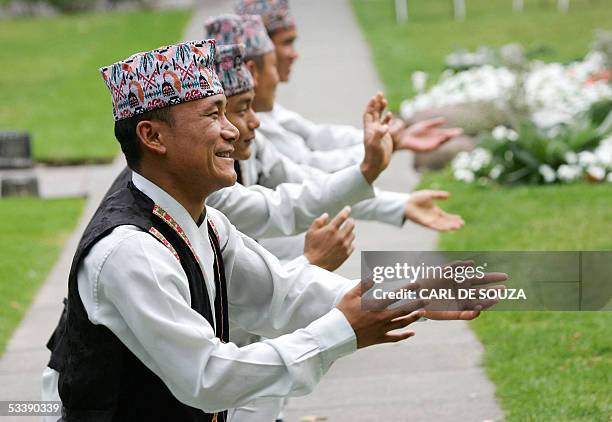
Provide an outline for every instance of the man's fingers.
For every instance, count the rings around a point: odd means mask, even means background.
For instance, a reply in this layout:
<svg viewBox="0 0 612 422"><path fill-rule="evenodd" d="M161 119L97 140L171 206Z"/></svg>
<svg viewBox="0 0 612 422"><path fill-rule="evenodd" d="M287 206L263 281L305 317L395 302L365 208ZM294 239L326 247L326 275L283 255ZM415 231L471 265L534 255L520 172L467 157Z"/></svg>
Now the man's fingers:
<svg viewBox="0 0 612 422"><path fill-rule="evenodd" d="M484 296L488 297L486 291L495 291L494 295L490 298L484 299L477 299L469 301L467 304L466 310L482 310L487 309L493 306L499 302L499 299L495 298L499 295L498 291L507 289L505 285L498 285L496 286L476 288L476 297L480 297L481 292L485 291Z"/></svg>
<svg viewBox="0 0 612 422"><path fill-rule="evenodd" d="M378 112L379 108L379 101L378 96L372 96L369 100L366 106L366 109L363 116L364 126L368 125L379 120L380 113Z"/></svg>
<svg viewBox="0 0 612 422"><path fill-rule="evenodd" d="M312 226L319 227L319 228L324 226L327 224L329 216L328 213L324 213L313 221Z"/></svg>
<svg viewBox="0 0 612 422"><path fill-rule="evenodd" d="M432 191L428 191L433 199L438 200L445 200L449 198L450 197L450 193L446 191L430 190Z"/></svg>
<svg viewBox="0 0 612 422"><path fill-rule="evenodd" d="M357 291L357 295L361 296L371 290L375 283L373 278L373 274L371 274L366 278L364 279L359 283L352 289L349 291L352 292Z"/></svg>
<svg viewBox="0 0 612 422"><path fill-rule="evenodd" d="M416 332L412 331L406 331L406 332L386 334L385 337L385 341L383 342L389 343L393 343L405 340L416 335Z"/></svg>
<svg viewBox="0 0 612 422"><path fill-rule="evenodd" d="M426 315L427 319L440 320L472 320L480 315L480 310L473 310L467 311L428 311Z"/></svg>
<svg viewBox="0 0 612 422"><path fill-rule="evenodd" d="M416 290L420 288L420 284L417 282L409 282L392 290L382 289L386 292L395 293L386 295L383 299L374 299L372 294L364 298L364 301L372 307L372 310L382 311L386 310L390 312L389 317L392 319L402 316L419 308L420 307L424 307L424 301L420 300L409 300L411 302L401 303L394 307L389 306L402 301L402 298L389 298L392 297L399 297L400 291Z"/></svg>
<svg viewBox="0 0 612 422"><path fill-rule="evenodd" d="M351 208L348 206L342 209L332 220L330 224L333 228L339 229L345 222L349 217L350 216Z"/></svg>
<svg viewBox="0 0 612 422"><path fill-rule="evenodd" d="M370 113L374 111L378 108L378 100L377 96L374 96L369 99L367 104L366 107L366 113Z"/></svg>
<svg viewBox="0 0 612 422"><path fill-rule="evenodd" d="M352 234L355 227L355 223L353 219L348 219L344 225L340 228L340 234L344 237L348 236Z"/></svg>
<svg viewBox="0 0 612 422"><path fill-rule="evenodd" d="M384 116L382 122L382 123L386 125L390 125L392 123L393 119L393 115L391 112L387 112Z"/></svg>
<svg viewBox="0 0 612 422"><path fill-rule="evenodd" d="M445 137L450 138L454 138L463 135L464 131L462 128L449 128L451 129L446 129L442 130L443 133Z"/></svg>
<svg viewBox="0 0 612 422"><path fill-rule="evenodd" d="M464 226L464 223L460 221L441 219L435 221L425 225L427 227L431 229L435 230L439 232L445 232L454 231L459 229Z"/></svg>
<svg viewBox="0 0 612 422"><path fill-rule="evenodd" d="M465 223L461 217L450 215L443 212L436 222L433 223L437 230L442 231L450 231L457 230L462 227L463 227Z"/></svg>
<svg viewBox="0 0 612 422"><path fill-rule="evenodd" d="M421 299L414 299L410 300L405 300L397 301L393 306L389 306L388 312L391 319L395 319L409 314L421 308L425 308L430 302L429 300Z"/></svg>
<svg viewBox="0 0 612 422"><path fill-rule="evenodd" d="M386 98L383 95L381 102L381 112L385 110L388 106L388 102Z"/></svg>
<svg viewBox="0 0 612 422"><path fill-rule="evenodd" d="M426 314L425 309L419 309L413 312L408 315L403 317L397 318L389 322L387 329L390 331L401 329L417 321Z"/></svg>
<svg viewBox="0 0 612 422"><path fill-rule="evenodd" d="M509 278L508 274L501 272L489 272L484 274L484 277L479 278L477 277L473 277L468 279L472 285L479 285L492 283L497 282L502 282L508 280Z"/></svg>
<svg viewBox="0 0 612 422"><path fill-rule="evenodd" d="M421 122L422 125L426 128L430 128L437 127L441 126L446 123L446 119L443 117L437 117L435 118L429 119Z"/></svg>
<svg viewBox="0 0 612 422"><path fill-rule="evenodd" d="M476 263L472 260L457 260L448 263L444 265L444 268L469 267L473 267Z"/></svg>
<svg viewBox="0 0 612 422"><path fill-rule="evenodd" d="M353 251L354 253L355 247L352 245L351 245L347 252L348 257L349 256L352 255Z"/></svg>

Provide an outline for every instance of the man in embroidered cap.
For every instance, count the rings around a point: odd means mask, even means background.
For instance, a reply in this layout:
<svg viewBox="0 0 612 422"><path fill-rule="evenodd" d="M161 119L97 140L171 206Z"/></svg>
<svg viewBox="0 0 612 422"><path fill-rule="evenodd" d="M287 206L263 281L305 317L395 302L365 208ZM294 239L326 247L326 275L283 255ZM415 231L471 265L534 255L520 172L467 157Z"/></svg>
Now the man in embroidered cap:
<svg viewBox="0 0 612 422"><path fill-rule="evenodd" d="M239 233L220 212L204 205L207 195L236 181L232 148L240 134L225 116L226 99L214 68L215 41L181 43L136 55L101 70L112 96L115 132L133 174L130 182L106 197L88 225L76 252L69 278L66 312L49 343L52 354L46 376L58 376L63 421L226 421L226 409L236 407L261 396L276 397L309 393L334 360L362 347L409 338L413 333L394 334L387 331L407 326L425 313L420 302L378 314L361 310L360 287L312 265L286 273L276 259L255 242ZM228 342L229 318L249 332L276 338L242 348ZM385 137L384 121L372 121L373 130Z"/></svg>
<svg viewBox="0 0 612 422"><path fill-rule="evenodd" d="M286 183L271 190L254 187L247 190L238 185L212 193L207 200L208 204L225 213L240 231L254 238L261 238L299 233L308 229L305 240L301 242L299 252L287 268L308 263L330 270L338 268L353 251L352 242L354 238L352 231L354 224L347 220L351 211L345 205L352 205L374 196L372 183L387 165L376 164L381 146L375 140L371 140L362 164L326 177L325 181L305 180L298 185ZM235 144L234 159L245 160L250 157L254 134L247 129L243 119L246 102L253 117L250 105L254 96L252 76L244 65L238 46L221 46L217 56L218 71L228 97L228 111L236 110L234 125L242 124L241 137ZM116 180L110 191L118 189L131 178L131 171L125 170ZM240 183L242 172L236 160L235 165ZM335 218L327 221L327 215L337 214ZM252 184L250 177L246 176L244 182ZM287 172L281 165L279 171ZM365 207L358 204L358 210Z"/></svg>
<svg viewBox="0 0 612 422"><path fill-rule="evenodd" d="M361 131L353 127L341 125L320 125L306 119L297 113L289 110L276 103L272 111L260 113L261 123L260 131L276 146L279 151L299 163L303 163L327 171L335 171L358 161L363 154L361 146ZM236 14L256 14L261 16L275 47L278 72L281 82L289 82L292 65L299 56L294 44L297 37L297 28L287 0L236 0L235 5ZM461 129L442 129L443 119L433 119L419 122L407 128L400 119L393 121L391 131L396 149L407 149L420 152L433 150L446 141L462 134Z"/></svg>
<svg viewBox="0 0 612 422"><path fill-rule="evenodd" d="M422 301L376 313L362 311L360 286L312 265L285 272L276 258L252 240L238 232L221 213L203 204L209 194L236 181L232 155L239 132L225 117L226 99L214 67L215 43L211 40L179 44L136 55L101 70L112 96L116 135L133 173L130 181L104 198L79 243L69 277L67 309L48 345L53 352L45 377L58 377L63 421L226 421L228 410L262 396L275 397L308 393L335 360L361 347L409 338L414 332L388 333L406 326L425 314ZM250 332L276 338L240 348L229 342L229 319ZM443 318L475 318L480 308L441 314ZM384 120L375 115L370 128L382 139L387 136Z"/></svg>
<svg viewBox="0 0 612 422"><path fill-rule="evenodd" d="M241 28L241 19L234 15L226 15L209 19L205 26L207 37L215 38L220 42L228 39L236 42L250 37L259 39L255 41L244 40L246 45L263 46L246 52L247 67L252 71L255 82L255 98L252 106L257 112L272 110L278 79L273 69L274 54L271 42L260 19L242 16L243 26L249 26L253 29L248 32ZM352 208L352 216L359 219L375 220L398 226L404 225L406 218L431 229L444 231L459 229L463 224L463 220L458 216L447 214L434 204L434 200L447 198L449 193L434 191L421 191L410 194L382 191L377 191L375 199L358 204ZM272 189L286 182L301 183L310 178L325 179L329 174L316 168L295 162L279 153L264 133L258 131L254 143L255 151L249 160L241 161L242 183L246 185L259 184ZM291 260L302 255L304 240L302 236L288 239L261 239L262 244L281 259ZM361 151L362 157L364 152L363 143L364 132L361 130L362 142ZM386 108L386 101L379 95L379 100ZM232 33L215 32L221 28Z"/></svg>

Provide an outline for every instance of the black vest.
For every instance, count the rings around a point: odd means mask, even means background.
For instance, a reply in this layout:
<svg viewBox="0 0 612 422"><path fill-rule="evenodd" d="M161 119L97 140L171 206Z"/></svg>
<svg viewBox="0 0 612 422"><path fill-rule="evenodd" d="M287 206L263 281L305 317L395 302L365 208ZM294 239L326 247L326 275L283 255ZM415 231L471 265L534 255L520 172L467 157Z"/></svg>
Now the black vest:
<svg viewBox="0 0 612 422"><path fill-rule="evenodd" d="M48 344L52 353L49 366L60 373L59 391L63 406L63 421L178 421L212 421L225 422L228 413L208 414L179 402L160 379L151 371L105 326L91 324L78 292L77 273L79 265L95 243L107 235L115 228L122 225L133 225L150 234L171 250L180 263L188 278L191 300L191 307L216 328L216 336L226 343L229 339L229 329L226 284L220 247L214 227L208 222L208 232L215 256L214 270L216 291L214 316L211 309L203 274L192 250L173 225L164 218L164 212L129 181L130 171L124 171L118 178L99 207L84 233L74 257L69 277L68 296L62 317Z"/></svg>

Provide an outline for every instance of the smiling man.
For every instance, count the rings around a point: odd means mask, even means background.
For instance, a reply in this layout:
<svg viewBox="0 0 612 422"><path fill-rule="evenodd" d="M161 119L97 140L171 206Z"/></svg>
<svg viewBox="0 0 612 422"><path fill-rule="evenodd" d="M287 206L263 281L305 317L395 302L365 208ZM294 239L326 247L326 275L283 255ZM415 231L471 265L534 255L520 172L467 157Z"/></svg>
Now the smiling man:
<svg viewBox="0 0 612 422"><path fill-rule="evenodd" d="M329 125L317 124L286 108L276 102L271 110L260 112L261 124L260 130L279 151L293 160L329 172L336 171L359 161L363 154L360 142L362 130L344 125ZM235 12L240 15L257 15L261 16L275 48L276 64L280 81L285 83L289 82L293 65L299 57L295 44L298 34L295 19L292 15L287 0L236 0L235 5ZM396 119L391 126L391 131L395 149L422 152L434 150L443 143L462 134L462 129L441 129L444 119L435 119L419 122L407 128L402 120Z"/></svg>
<svg viewBox="0 0 612 422"><path fill-rule="evenodd" d="M206 37L214 38L220 43L244 43L246 47L246 63L253 76L255 97L252 106L258 112L271 110L274 105L276 89L279 80L276 71L274 47L259 16L222 15L208 20L205 25ZM409 194L376 190L376 198L352 205L352 216L357 219L378 221L401 227L407 219L431 229L442 231L455 230L463 226L463 220L459 216L446 213L435 204L435 200L444 200L450 196L447 192L423 190ZM250 159L241 161L238 170L241 182L247 186L258 184L273 189L285 183L306 183L310 178L324 183L330 178L337 178L337 173L327 173L319 169L303 164L299 164L278 151L261 131L257 130L257 135L254 143L250 142ZM278 257L285 260L294 259L302 254L304 240L302 236L292 238L262 239L261 243ZM380 94L373 98L375 106L382 111L386 108L386 99ZM367 140L367 128L359 134ZM362 140L361 151L368 155ZM357 165L353 164L341 172ZM390 119L388 113L385 118Z"/></svg>
<svg viewBox="0 0 612 422"><path fill-rule="evenodd" d="M130 180L105 198L85 230L74 257L68 281L67 309L49 344L53 354L44 375L43 399L52 398L57 390L62 402L62 421L227 421L227 409L238 407L258 398L305 394L311 391L334 361L360 348L407 339L415 334L411 331L396 332L428 313L422 308L426 303L417 301L376 312L362 309L361 286L309 264L287 273L276 258L251 239L238 232L222 213L204 205L207 195L236 181L232 155L239 132L225 117L226 99L214 67L215 44L213 40L184 43L136 54L101 70L112 97L116 136L133 173ZM230 321L248 331L271 339L241 347L228 341ZM431 315L444 319L477 317L483 304L476 302L460 311ZM389 136L384 119L372 112L368 127L379 141Z"/></svg>
<svg viewBox="0 0 612 422"><path fill-rule="evenodd" d="M221 213L203 204L210 193L233 184L237 178L231 156L240 133L225 117L226 99L214 67L215 42L211 40L178 44L139 54L100 70L112 97L116 136L132 171L131 180L105 198L85 230L74 257L69 279L66 311L49 344L52 354L44 379L43 399L53 397L56 388L63 404L61 421L226 421L227 411L259 397L281 397L309 393L334 361L360 347L410 338L414 332L388 333L408 325L424 314L422 301L381 313L361 310L360 286L317 267L307 265L286 273L278 260L249 238L238 232ZM273 338L241 348L229 342L229 319L246 331ZM383 121L378 119L370 123L379 140L388 135Z"/></svg>

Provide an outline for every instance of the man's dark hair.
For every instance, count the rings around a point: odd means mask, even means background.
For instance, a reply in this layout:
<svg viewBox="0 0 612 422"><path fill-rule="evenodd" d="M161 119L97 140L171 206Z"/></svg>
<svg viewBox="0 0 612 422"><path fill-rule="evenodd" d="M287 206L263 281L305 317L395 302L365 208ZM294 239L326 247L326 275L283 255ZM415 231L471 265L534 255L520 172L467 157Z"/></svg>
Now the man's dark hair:
<svg viewBox="0 0 612 422"><path fill-rule="evenodd" d="M263 71L265 64L264 55L259 55L255 56L251 56L247 58L246 58L245 62L252 61L254 62L257 67L259 71Z"/></svg>
<svg viewBox="0 0 612 422"><path fill-rule="evenodd" d="M137 170L140 164L142 158L142 154L140 149L139 140L136 134L136 129L138 124L143 121L161 121L171 126L173 123L170 107L165 107L135 115L132 117L115 122L115 138L120 142L121 149L125 156L128 166L133 170Z"/></svg>

